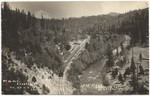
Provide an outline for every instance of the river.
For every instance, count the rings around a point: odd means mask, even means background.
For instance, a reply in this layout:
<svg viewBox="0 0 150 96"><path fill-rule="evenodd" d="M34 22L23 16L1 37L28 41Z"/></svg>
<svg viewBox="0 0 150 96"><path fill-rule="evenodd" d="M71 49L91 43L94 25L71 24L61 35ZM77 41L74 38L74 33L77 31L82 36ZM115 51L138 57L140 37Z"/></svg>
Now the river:
<svg viewBox="0 0 150 96"><path fill-rule="evenodd" d="M105 87L106 86L101 85L103 84L103 75L105 75L105 71L104 73L105 70L103 70L105 65L105 63L107 60L106 56L104 56L104 57L95 62L91 66L86 69L85 70L81 76L80 79L80 86L82 94L89 94L87 95L94 94L92 95L107 94L104 90L100 90L100 87L101 89ZM126 48L130 43L130 37L127 35L125 35L125 40L123 44L124 47ZM114 55L116 53L116 49L114 49L113 51ZM120 49L120 46L117 48Z"/></svg>

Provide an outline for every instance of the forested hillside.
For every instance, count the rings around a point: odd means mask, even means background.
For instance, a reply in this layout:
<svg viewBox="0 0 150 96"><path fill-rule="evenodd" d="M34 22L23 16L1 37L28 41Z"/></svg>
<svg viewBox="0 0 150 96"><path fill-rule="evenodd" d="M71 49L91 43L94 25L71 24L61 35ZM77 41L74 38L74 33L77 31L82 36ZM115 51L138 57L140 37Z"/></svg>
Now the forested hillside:
<svg viewBox="0 0 150 96"><path fill-rule="evenodd" d="M95 62L100 59L104 57L104 56L108 56L108 58L111 58L109 62L106 66L113 66L113 60L112 53L111 51L121 45L122 47L122 44L124 41L125 40L124 35L128 35L131 37L130 46L128 47L132 47L136 45L144 46L148 46L148 9L145 9L141 10L137 10L133 11L123 14L121 14L115 17L111 17L110 16L111 20L109 20L109 16L105 15L101 16L95 16L92 21L92 16L91 19L92 25L82 27L83 28L83 32L90 35L91 36L90 43L87 43L85 47L86 49L80 56L72 65L71 69L69 73L69 80L74 84L73 86L78 89L80 85L80 82L78 78L78 75L82 75L83 71L90 66ZM94 22L94 19L99 18L107 17L101 20L102 21L96 20ZM76 90L74 94L80 94L80 90ZM88 22L88 20L87 18L91 18L89 17L85 17L85 19L87 19L86 22ZM82 18L81 17L79 22L82 22ZM98 22L100 23L100 25L95 23ZM73 74L75 77L77 78L73 78ZM112 64L112 65L108 65L111 64Z"/></svg>
<svg viewBox="0 0 150 96"><path fill-rule="evenodd" d="M17 9L15 10L11 10L8 3L3 3L1 8L2 12L2 71L2 79L15 79L12 77L17 77L21 82L22 78L26 78L23 80L27 81L27 77L23 76L21 72L13 72L13 70L9 70L11 64L15 63L10 58L15 55L15 59L20 61L27 65L28 69L32 69L33 65L35 65L39 68L43 68L48 67L48 69L53 71L57 75L62 74L62 67L64 63L63 58L65 57L59 53L65 52L67 53L70 48L70 41L81 39L85 39L86 38L85 34L90 36L90 41L85 45L85 49L78 58L78 61L74 61L70 70L68 79L72 82L74 87L78 88L79 81L77 76L82 74L83 70L91 65L96 61L104 56L109 54L109 52L120 46L125 39L124 37L125 33L131 37L131 46L137 45L148 46L148 34L149 36L148 29L148 8L140 10L131 11L124 14L118 14L114 16L109 15L88 16L79 18L45 19L42 16L42 19L35 18L34 14L29 11L27 13L22 10ZM38 94L37 92L32 94ZM32 80L35 81L37 80Z"/></svg>
<svg viewBox="0 0 150 96"><path fill-rule="evenodd" d="M47 28L45 23L45 19L36 19L29 11L26 16L26 14L23 10L21 11L18 9L14 10L10 10L9 7L10 6L6 3L4 3L4 7L2 9L2 43L3 47L5 47L9 48L10 51L14 51L21 61L24 58L29 67L33 66L32 65L31 62L34 63L34 62L39 64L36 64L40 67L45 67L43 66L49 67L49 68L54 70L63 64L62 63L61 56L59 55L59 51L56 47L55 45L59 43L61 43L61 45L60 46L62 50L65 49L69 42L69 37L67 32L66 34L64 29ZM51 64L48 64L48 62L51 62ZM34 58L34 61L31 59ZM27 56L26 57L26 58L23 57ZM43 61L38 61L41 60Z"/></svg>

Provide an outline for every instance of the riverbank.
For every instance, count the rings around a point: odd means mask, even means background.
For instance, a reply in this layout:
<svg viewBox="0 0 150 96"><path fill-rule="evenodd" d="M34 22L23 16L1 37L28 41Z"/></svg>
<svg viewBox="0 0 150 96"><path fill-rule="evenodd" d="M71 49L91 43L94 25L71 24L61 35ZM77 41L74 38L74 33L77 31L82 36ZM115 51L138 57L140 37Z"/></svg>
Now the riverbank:
<svg viewBox="0 0 150 96"><path fill-rule="evenodd" d="M80 79L81 93L85 95L88 94L92 94L96 95L101 94L111 94L111 88L106 85L109 85L110 82L108 82L111 77L105 72L107 71L106 68L105 63L106 65L107 57L103 57L98 60L99 61L93 62L93 63L90 67L86 68L83 72ZM123 46L126 47L130 44L129 43L130 39L129 36L125 35L126 40L124 41ZM116 55L116 49L113 50L114 55ZM113 48L118 48L119 50L120 46L120 45L119 45L116 47ZM119 54L121 52L120 50Z"/></svg>

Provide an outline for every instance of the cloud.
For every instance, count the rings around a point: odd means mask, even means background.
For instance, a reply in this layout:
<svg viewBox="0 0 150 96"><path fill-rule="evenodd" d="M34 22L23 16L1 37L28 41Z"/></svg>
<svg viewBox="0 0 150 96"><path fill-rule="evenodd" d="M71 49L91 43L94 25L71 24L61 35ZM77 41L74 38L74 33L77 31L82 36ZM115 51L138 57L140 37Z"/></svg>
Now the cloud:
<svg viewBox="0 0 150 96"><path fill-rule="evenodd" d="M57 18L64 18L75 17L88 16L95 15L106 14L112 12L123 13L127 12L131 10L140 9L148 7L148 1L79 1L75 2L75 1L70 2L72 1L67 2L63 1L58 1L60 2L9 2L10 5L12 9L19 8L20 10L24 9L26 11L24 12L30 11L31 13L35 13L36 11L43 10L44 12L47 16L47 18L49 14L50 18L52 17Z"/></svg>

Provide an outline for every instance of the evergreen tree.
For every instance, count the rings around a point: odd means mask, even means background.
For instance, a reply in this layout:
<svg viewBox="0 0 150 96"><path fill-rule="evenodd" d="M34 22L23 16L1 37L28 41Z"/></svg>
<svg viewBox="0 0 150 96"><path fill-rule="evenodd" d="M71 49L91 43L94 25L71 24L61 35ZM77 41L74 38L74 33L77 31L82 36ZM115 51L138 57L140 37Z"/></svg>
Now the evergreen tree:
<svg viewBox="0 0 150 96"><path fill-rule="evenodd" d="M115 76L116 77L118 73L118 69L116 69L112 71L112 76L115 80Z"/></svg>
<svg viewBox="0 0 150 96"><path fill-rule="evenodd" d="M126 77L126 75L130 75L130 68L129 67L125 70L124 75L125 79Z"/></svg>
<svg viewBox="0 0 150 96"><path fill-rule="evenodd" d="M27 29L31 27L31 15L30 11L28 11L27 16L27 22L26 27Z"/></svg>
<svg viewBox="0 0 150 96"><path fill-rule="evenodd" d="M131 61L131 65L130 68L131 72L135 72L135 68L136 69L133 57L132 57Z"/></svg>
<svg viewBox="0 0 150 96"><path fill-rule="evenodd" d="M130 45L132 47L134 47L134 38L133 33L132 31L130 38L131 36Z"/></svg>
<svg viewBox="0 0 150 96"><path fill-rule="evenodd" d="M140 65L139 68L140 72L139 73L140 75L144 75L144 71L142 65Z"/></svg>
<svg viewBox="0 0 150 96"><path fill-rule="evenodd" d="M108 45L107 54L108 59L107 64L108 69L109 68L113 66L114 64L112 51L110 48L110 45Z"/></svg>
<svg viewBox="0 0 150 96"><path fill-rule="evenodd" d="M42 29L45 29L45 22L42 14L41 19L42 17L40 24Z"/></svg>
<svg viewBox="0 0 150 96"><path fill-rule="evenodd" d="M139 60L141 63L143 58L141 52L139 55Z"/></svg>
<svg viewBox="0 0 150 96"><path fill-rule="evenodd" d="M34 13L32 15L31 22L31 26L34 30L36 26L36 19Z"/></svg>
<svg viewBox="0 0 150 96"><path fill-rule="evenodd" d="M134 71L132 74L132 75L131 79L130 84L132 87L133 89L132 90L135 94L137 91L137 85L138 87L137 79Z"/></svg>
<svg viewBox="0 0 150 96"><path fill-rule="evenodd" d="M36 83L35 82L37 81L35 77L33 75L32 80L32 82Z"/></svg>
<svg viewBox="0 0 150 96"><path fill-rule="evenodd" d="M149 93L149 90L148 89L144 87L144 84L140 84L138 87L138 94L142 94L141 95Z"/></svg>
<svg viewBox="0 0 150 96"><path fill-rule="evenodd" d="M118 77L118 79L123 85L123 78L121 72Z"/></svg>
<svg viewBox="0 0 150 96"><path fill-rule="evenodd" d="M1 3L3 4L2 13L2 43L4 43L5 45L9 45L8 41L10 40L6 38L9 38L9 35L12 33L8 32L5 31L8 31L10 28L11 24L10 19L11 21L11 16L12 16L9 8L9 4L7 2L3 2L5 3ZM4 44L2 44L2 45L3 45Z"/></svg>
<svg viewBox="0 0 150 96"><path fill-rule="evenodd" d="M124 63L122 59L120 62L120 67L123 68Z"/></svg>
<svg viewBox="0 0 150 96"><path fill-rule="evenodd" d="M141 40L141 46L147 42L147 39L146 34L141 32L142 33Z"/></svg>
<svg viewBox="0 0 150 96"><path fill-rule="evenodd" d="M121 44L121 55L125 54L124 53L124 50L122 42Z"/></svg>

